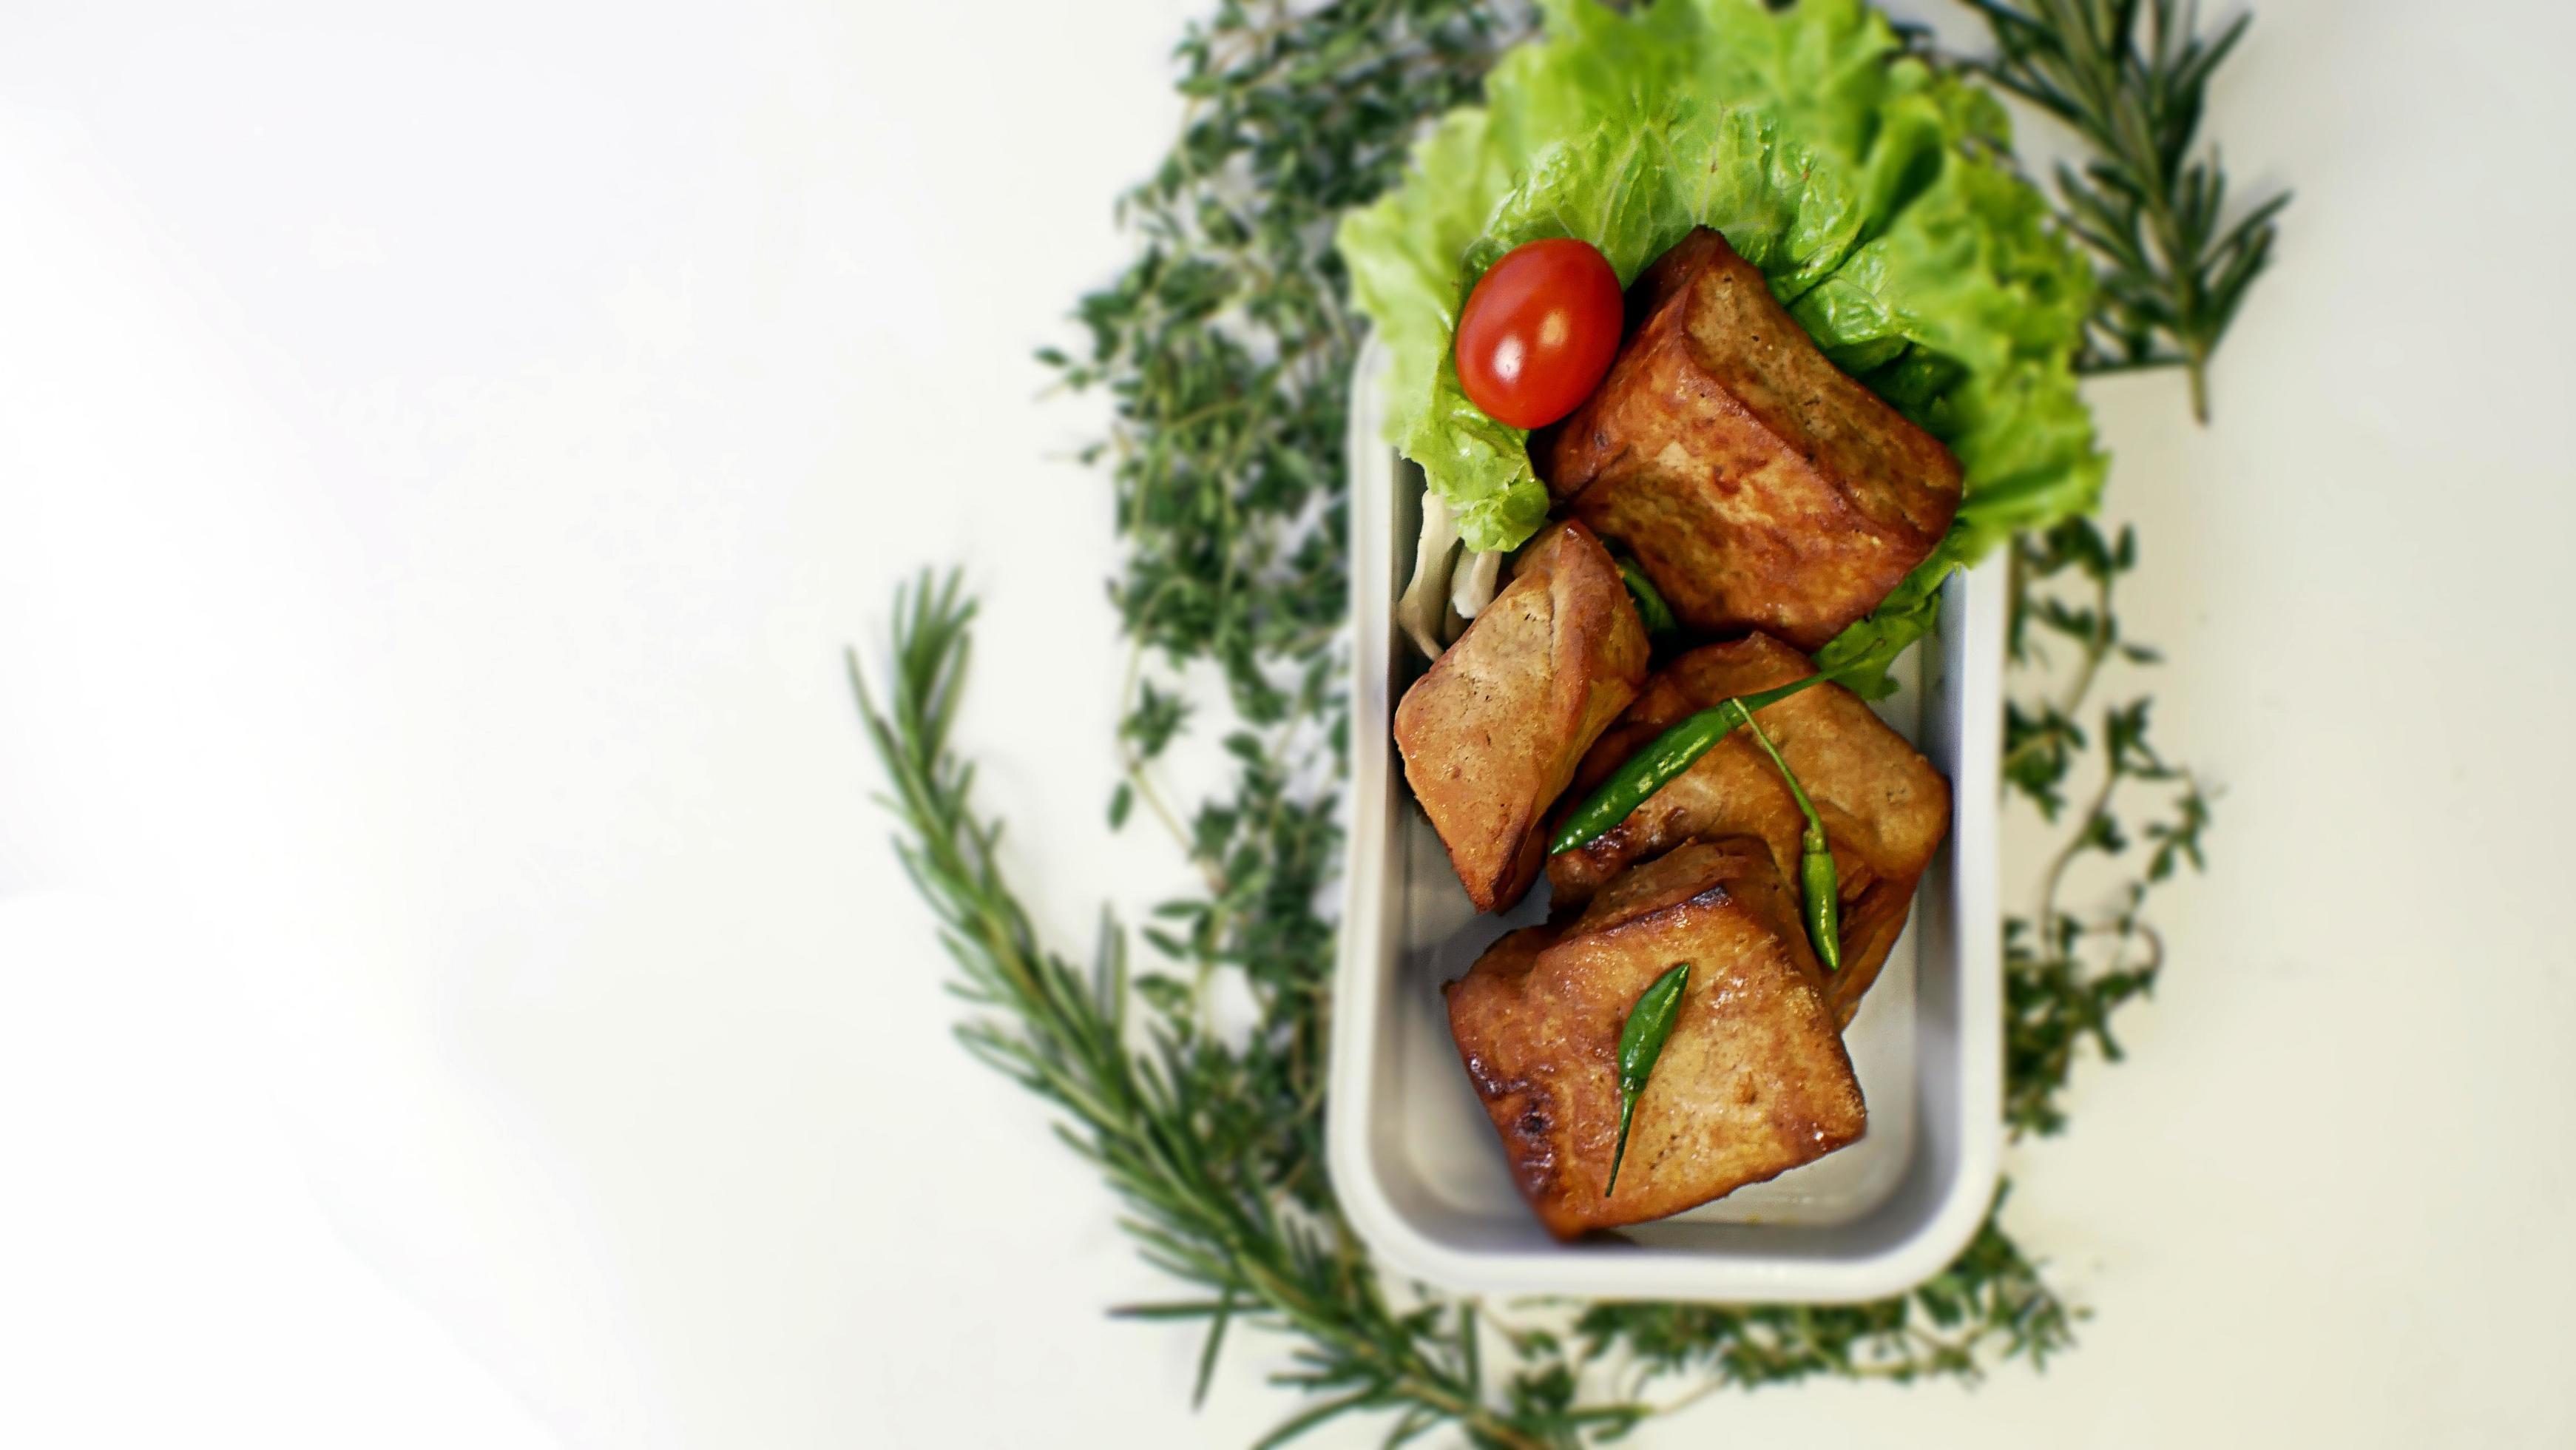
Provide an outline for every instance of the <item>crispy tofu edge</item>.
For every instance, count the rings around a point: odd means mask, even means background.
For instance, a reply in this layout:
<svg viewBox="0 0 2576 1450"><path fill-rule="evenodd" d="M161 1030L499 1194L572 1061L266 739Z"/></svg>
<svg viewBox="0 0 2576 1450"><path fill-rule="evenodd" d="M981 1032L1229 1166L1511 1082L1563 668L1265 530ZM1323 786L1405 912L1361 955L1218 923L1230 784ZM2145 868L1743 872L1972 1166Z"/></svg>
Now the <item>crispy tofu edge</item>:
<svg viewBox="0 0 2576 1450"><path fill-rule="evenodd" d="M1624 540L1685 622L1708 634L1761 628L1811 650L1869 611L1939 544L1963 499L1961 472L1949 450L1832 362L1770 293L1766 279L1717 232L1703 226L1658 257L1629 289L1629 334L1600 389L1568 418L1533 437L1531 451L1558 506L1610 538L1622 537L1621 519L1655 499L1671 507L1689 509L1696 486L1657 483L1658 466L1636 459L1636 441L1601 432L1604 416L1616 416L1639 389L1661 397L1665 388L1647 380L1668 366L1712 383L1739 360L1713 350L1696 310L1711 278L1724 278L1737 307L1753 314L1752 332L1787 338L1799 392L1831 395L1824 412L1857 420L1854 426L1817 437L1786 410L1764 410L1722 385L1700 396L1720 399L1742 438L1764 440L1769 457L1801 461L1844 516L1817 524L1818 540L1868 535L1884 547L1866 559L1844 543L1826 547L1827 575L1850 573L1855 587L1751 603L1739 587L1713 581L1703 558L1674 558L1668 530ZM1895 475L1870 463L1872 449L1851 440L1862 435L1884 440L1876 456L1911 461ZM1855 480L1877 476L1883 488L1855 487Z"/></svg>
<svg viewBox="0 0 2576 1450"><path fill-rule="evenodd" d="M1433 823L1468 898L1483 912L1506 911L1524 895L1544 867L1546 839L1539 828L1592 743L1626 708L1645 678L1651 646L1609 553L1585 525L1568 519L1550 527L1522 555L1512 580L1462 636L1407 692L1395 711L1394 732L1408 783ZM1443 693L1456 686L1480 641L1478 630L1499 616L1515 590L1548 590L1550 647L1543 722L1565 722L1564 734L1529 798L1516 800L1500 831L1473 838L1459 814L1487 784L1479 780L1459 790L1427 775L1428 763L1446 750L1467 750L1467 741L1443 739Z"/></svg>
<svg viewBox="0 0 2576 1450"><path fill-rule="evenodd" d="M1707 655L1750 649L1758 658L1726 662L1731 671L1721 689L1729 694L1767 688L1813 674L1813 664L1784 643L1759 634L1703 646L1671 660L1647 682L1627 712L1599 738L1578 769L1574 785L1586 791L1677 720L1709 703L1683 681ZM1926 773L1940 787L1941 827L1922 867L1905 877L1873 876L1858 894L1842 902L1843 968L1824 977L1826 992L1842 1027L1848 1026L1883 969L1909 915L1923 875L1949 833L1954 811L1948 780L1925 762ZM1606 884L1656 856L1636 854L1634 817L1587 845L1549 859L1547 870L1560 913L1581 910ZM1828 813L1828 840L1834 840L1835 811ZM1785 875L1794 872L1794 859L1778 862ZM1779 706L1756 713L1767 722ZM1839 685L1825 684L1817 690L1843 690ZM1654 807L1651 797L1639 815ZM1550 833L1562 814L1551 817Z"/></svg>
<svg viewBox="0 0 2576 1450"><path fill-rule="evenodd" d="M1561 921L1508 933L1488 948L1464 977L1443 986L1452 1035L1468 1077L1499 1138L1515 1185L1543 1225L1561 1241L1672 1216L1803 1165L1859 1140L1867 1128L1867 1108L1822 985L1823 970L1809 951L1766 844L1745 836L1722 842L1691 842L1624 874L1637 880L1623 899L1609 891L1601 909L1573 922ZM1531 977L1559 947L1671 926L1678 913L1710 910L1740 912L1754 919L1783 950L1795 975L1788 995L1813 1015L1802 1025L1839 1064L1846 1097L1845 1116L1810 1120L1809 1150L1709 1195L1663 1207L1606 1199L1597 1203L1562 1184L1569 1170L1589 1184L1602 1177L1563 1161L1560 1138L1574 1127L1560 1120L1564 1107L1533 1065L1491 1063L1461 1029L1461 1010L1475 1010L1475 995L1495 995L1495 1021L1508 1021L1511 1008L1525 1004ZM1746 893L1746 868L1767 872L1779 890L1779 899L1766 904ZM1615 1041L1599 1045L1615 1079ZM1714 989L1694 982L1694 999ZM1700 883L1666 879L1696 875Z"/></svg>

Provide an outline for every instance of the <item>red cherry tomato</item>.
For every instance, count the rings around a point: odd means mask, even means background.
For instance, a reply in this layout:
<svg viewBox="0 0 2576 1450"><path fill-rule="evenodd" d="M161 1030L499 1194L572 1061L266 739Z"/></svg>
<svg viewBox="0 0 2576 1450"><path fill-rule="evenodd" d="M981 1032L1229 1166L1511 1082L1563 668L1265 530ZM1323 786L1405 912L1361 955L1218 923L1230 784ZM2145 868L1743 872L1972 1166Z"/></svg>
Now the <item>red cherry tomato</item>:
<svg viewBox="0 0 2576 1450"><path fill-rule="evenodd" d="M1577 239L1546 239L1518 246L1493 264L1477 282L1461 314L1455 348L1457 373L1468 399L1494 419L1517 428L1537 428L1563 418L1588 397L1611 365L1619 345L1623 316L1622 294L1613 268L1594 246Z"/></svg>

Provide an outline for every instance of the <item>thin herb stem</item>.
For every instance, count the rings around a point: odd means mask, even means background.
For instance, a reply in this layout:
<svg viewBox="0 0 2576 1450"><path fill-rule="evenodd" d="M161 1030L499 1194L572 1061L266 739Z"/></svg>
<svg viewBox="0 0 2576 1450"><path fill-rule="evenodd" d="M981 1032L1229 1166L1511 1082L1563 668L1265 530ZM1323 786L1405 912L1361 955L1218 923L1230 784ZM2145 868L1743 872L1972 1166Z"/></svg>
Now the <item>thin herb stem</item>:
<svg viewBox="0 0 2576 1450"><path fill-rule="evenodd" d="M1223 877L1214 864L1202 856L1152 780L1146 760L1122 731L1118 746L1123 772L1137 795L1162 824L1186 858L1199 868L1211 894L1222 896L1226 888ZM1119 697L1131 713L1141 688L1145 646L1140 638L1131 647Z"/></svg>
<svg viewBox="0 0 2576 1450"><path fill-rule="evenodd" d="M2117 769L2106 763L2102 777L2072 836L2053 853L2044 875L2035 920L2045 923L2058 920L2057 903L2065 875L2072 863L2092 845L2094 833L2122 779Z"/></svg>

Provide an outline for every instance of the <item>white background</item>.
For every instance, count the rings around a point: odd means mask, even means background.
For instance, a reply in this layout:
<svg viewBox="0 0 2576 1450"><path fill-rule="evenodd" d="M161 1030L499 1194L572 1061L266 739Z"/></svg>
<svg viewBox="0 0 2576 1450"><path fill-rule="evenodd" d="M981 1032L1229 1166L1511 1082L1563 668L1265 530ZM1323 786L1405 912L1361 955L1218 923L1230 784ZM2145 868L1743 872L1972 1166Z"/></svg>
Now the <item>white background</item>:
<svg viewBox="0 0 2576 1450"><path fill-rule="evenodd" d="M1060 458L1096 424L1091 404L1044 401L1029 353L1124 255L1107 202L1156 158L1176 123L1163 57L1195 4L462 4L16 5L0 25L0 1339L0 1441L13 1445L1241 1445L1288 1408L1259 1378L1276 1346L1241 1337L1205 1411L1185 1407L1194 1341L1099 1313L1159 1289L1031 1103L952 1046L939 952L892 864L839 667L842 644L880 640L891 586L925 561L963 560L988 605L965 741L1050 932L1079 943L1101 899L1144 900L1177 878L1165 845L1102 832L1116 676L1104 485ZM2216 427L2190 430L2170 378L2095 390L2147 565L2126 614L2176 661L2157 677L2159 734L2223 787L2211 874L2162 909L2174 962L2157 999L2123 1019L2131 1065L2080 1077L2074 1132L2016 1155L2013 1224L2096 1314L2072 1357L1962 1389L1825 1386L1709 1400L1640 1444L2545 1445L2576 1441L2566 1310L2576 1286L2576 988L2566 936L2570 546L2576 13L2563 6L2268 1L2212 117L2241 184L2297 183L2280 256L2218 368Z"/></svg>

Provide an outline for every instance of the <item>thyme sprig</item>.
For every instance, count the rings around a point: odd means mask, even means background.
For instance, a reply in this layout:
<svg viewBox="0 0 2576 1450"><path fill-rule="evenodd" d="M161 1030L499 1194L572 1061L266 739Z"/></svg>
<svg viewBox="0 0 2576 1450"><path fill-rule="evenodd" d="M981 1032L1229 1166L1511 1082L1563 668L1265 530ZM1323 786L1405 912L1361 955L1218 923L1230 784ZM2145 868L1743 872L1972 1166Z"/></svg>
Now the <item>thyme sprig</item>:
<svg viewBox="0 0 2576 1450"><path fill-rule="evenodd" d="M2164 961L2163 942L2143 915L2148 898L2183 868L2204 865L2202 837L2211 817L2208 792L2188 770L2167 762L2150 741L2151 698L2141 696L2101 707L2097 735L2082 725L2112 661L2154 665L2158 653L2123 636L2113 604L2117 582L2136 567L2135 534L2126 528L2109 540L2091 520L2073 519L2014 545L2008 647L2016 678L2050 679L2049 645L2074 648L2073 666L2057 692L2027 692L2007 702L2003 771L2006 786L2053 823L2069 818L2067 788L2086 762L2096 778L2044 869L2034 910L2005 920L2007 1120L2015 1132L2056 1133L2066 1122L2061 1099L2081 1045L2088 1041L2110 1062L2124 1056L2110 1022L2118 1007L2151 991ZM2064 905L2072 869L2087 857L2115 862L2143 840L2147 864L2120 884L2110 909L2084 914ZM2142 822L2119 813L2143 796L2151 812Z"/></svg>
<svg viewBox="0 0 2576 1450"><path fill-rule="evenodd" d="M1993 1213L1952 1266L1909 1294L1857 1306L1560 1305L1483 1306L1381 1281L1342 1218L1323 1170L1322 1053L1333 925L1320 911L1341 858L1334 804L1351 745L1344 675L1346 381L1359 334L1330 232L1339 213L1391 184L1421 123L1475 95L1498 50L1527 33L1526 10L1471 0L1223 1L1177 50L1189 112L1171 155L1120 207L1140 239L1135 262L1078 307L1088 346L1044 355L1068 385L1110 400L1109 435L1085 456L1111 473L1124 555L1109 594L1133 640L1111 825L1123 826L1140 796L1199 867L1206 890L1161 903L1141 933L1161 965L1131 971L1124 932L1106 919L1088 972L1045 948L994 858L999 825L975 813L970 770L948 740L972 611L954 585L918 584L899 609L886 704L865 701L869 732L887 768L907 866L937 915L976 1015L959 1030L969 1049L1055 1106L1066 1142L1101 1169L1144 1256L1179 1284L1174 1299L1116 1312L1203 1326L1199 1395L1239 1323L1286 1337L1295 1367L1277 1379L1303 1400L1265 1445L1347 1414L1379 1414L1396 1443L1446 1426L1478 1447L1570 1446L1616 1438L1655 1413L1645 1382L1670 1380L1681 1405L1713 1391L1827 1377L1973 1379L2004 1358L2040 1363L2070 1345L2077 1316ZM2108 664L2153 659L2119 632L2111 590L2135 564L2134 543L2077 523L2016 545L2006 788L2066 832L2032 913L2007 920L2008 1112L2015 1134L2056 1131L2086 1042L2115 1059L2111 1017L2153 985L2162 949L2142 914L2148 891L2199 859L2207 798L2151 745L2145 699L2094 711ZM2085 365L2190 367L2198 396L2209 355L2268 257L2275 201L2223 232L2217 162L2192 159L2205 85L2242 25L2197 43L2187 13L2158 2L2141 43L2136 4L1982 4L2000 46L1987 74L2077 126L2096 162L2067 179L2065 223L2101 256L2106 285ZM1154 778L1167 749L1190 729L1221 730L1233 778L1217 796L1187 810ZM1258 1004L1248 1031L1221 1035L1205 1026L1208 984L1231 972ZM2083 909L2079 862L2117 876L2146 847L2101 914ZM1204 662L1226 681L1225 700L1192 708L1184 674Z"/></svg>
<svg viewBox="0 0 2576 1450"><path fill-rule="evenodd" d="M2097 256L2100 293L2078 368L2097 372L2175 366L2186 369L2195 418L2208 422L2207 365L2254 282L2269 262L2287 192L2272 195L2232 222L2227 219L2227 180L2214 148L2201 155L2198 135L2212 75L2244 36L2252 16L2242 13L2206 38L2198 31L2196 5L2181 0L1966 0L1988 23L1998 50L1973 68L2073 129L2091 153L2085 165L2058 170L2063 225Z"/></svg>

